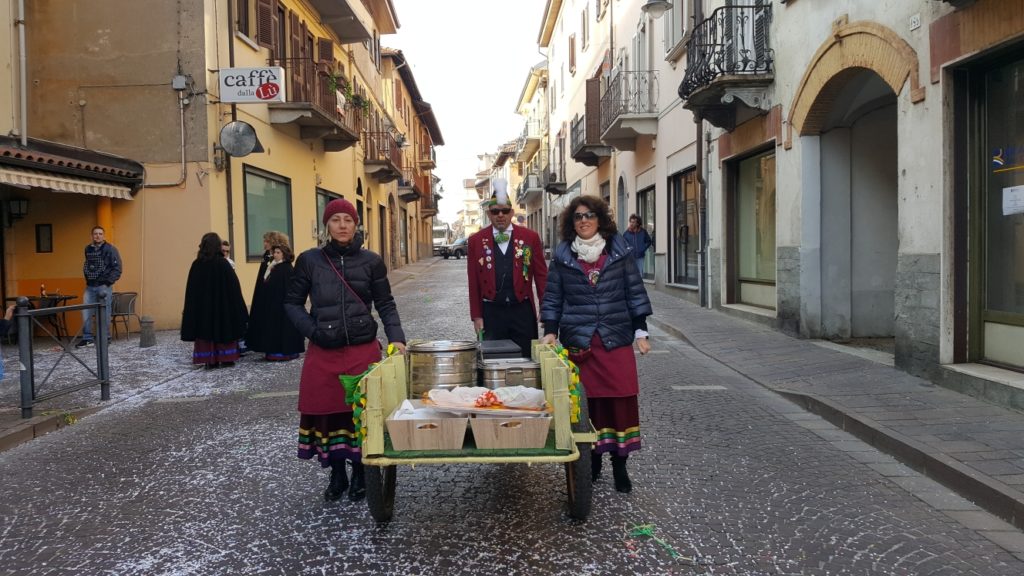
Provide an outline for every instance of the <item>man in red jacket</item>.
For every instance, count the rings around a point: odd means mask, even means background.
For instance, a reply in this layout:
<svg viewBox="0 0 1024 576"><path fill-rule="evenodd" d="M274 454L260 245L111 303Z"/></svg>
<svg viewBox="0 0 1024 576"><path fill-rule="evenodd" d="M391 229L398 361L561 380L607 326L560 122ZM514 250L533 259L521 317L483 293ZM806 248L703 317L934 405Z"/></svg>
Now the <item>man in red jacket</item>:
<svg viewBox="0 0 1024 576"><path fill-rule="evenodd" d="M493 184L494 192L486 206L491 225L472 235L468 240L467 268L471 317L477 332L482 331L485 340L512 339L521 349L524 357L530 357L530 342L538 337L536 302L542 301L548 272L544 259L543 248L538 234L522 226L513 226L514 210L507 194L507 182L503 179L496 179ZM532 287L536 286L536 298Z"/></svg>

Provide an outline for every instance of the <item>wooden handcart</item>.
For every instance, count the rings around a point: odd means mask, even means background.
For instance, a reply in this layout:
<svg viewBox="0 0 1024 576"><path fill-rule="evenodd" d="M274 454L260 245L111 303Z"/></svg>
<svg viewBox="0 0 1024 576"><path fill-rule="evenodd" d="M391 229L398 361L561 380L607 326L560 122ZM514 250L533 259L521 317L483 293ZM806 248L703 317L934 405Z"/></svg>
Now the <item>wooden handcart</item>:
<svg viewBox="0 0 1024 576"><path fill-rule="evenodd" d="M571 369L565 360L558 355L553 347L534 341L532 354L535 361L540 363L542 384L547 402L552 408L552 424L545 447L531 450L480 450L468 444L459 450L433 454L429 452L403 452L393 449L384 421L409 395L405 357L401 355L390 356L364 377L359 385L366 401L362 418L366 430L362 445L362 460L365 466L366 498L371 514L377 522L387 522L393 516L396 484L396 465L483 463L505 464L510 463L562 463L565 469L568 498L568 513L572 518L584 520L588 517L592 501L591 449L598 437L589 420L586 397L581 384L573 384ZM571 387L578 389L579 409L577 421L572 423Z"/></svg>

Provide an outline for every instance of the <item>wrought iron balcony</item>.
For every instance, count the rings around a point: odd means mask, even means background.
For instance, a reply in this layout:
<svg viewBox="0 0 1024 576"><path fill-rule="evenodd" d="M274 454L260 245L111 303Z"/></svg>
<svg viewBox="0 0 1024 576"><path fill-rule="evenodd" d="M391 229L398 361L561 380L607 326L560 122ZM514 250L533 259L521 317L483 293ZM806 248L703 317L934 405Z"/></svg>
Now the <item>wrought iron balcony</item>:
<svg viewBox="0 0 1024 576"><path fill-rule="evenodd" d="M397 192L399 199L405 202L413 202L422 198L422 192L417 177L416 169L410 165L402 169L400 178L398 179Z"/></svg>
<svg viewBox="0 0 1024 576"><path fill-rule="evenodd" d="M774 80L773 65L774 56L770 40L772 13L770 3L757 0L754 5L728 6L716 9L711 16L696 26L687 45L687 69L678 91L687 109L700 112L703 117L714 125L731 131L738 123L771 109L767 97L767 89Z"/></svg>
<svg viewBox="0 0 1024 576"><path fill-rule="evenodd" d="M357 143L365 114L363 109L347 102L343 92L345 80L332 75L325 65L308 58L271 59L270 65L285 67L288 102L268 104L270 124L299 126L299 138L306 140L322 139L325 152L343 151Z"/></svg>
<svg viewBox="0 0 1024 576"><path fill-rule="evenodd" d="M382 183L394 181L402 176L403 156L402 151L391 132L384 131L376 132L367 130L364 134L364 148L365 152L364 165L366 172Z"/></svg>
<svg viewBox="0 0 1024 576"><path fill-rule="evenodd" d="M516 157L516 162L527 162L535 155L541 144L543 132L543 127L540 120L527 120L524 127L522 134L519 139L519 144Z"/></svg>
<svg viewBox="0 0 1024 576"><path fill-rule="evenodd" d="M540 174L535 172L529 172L524 175L523 180L518 187L517 200L520 204L528 205L538 199L544 190Z"/></svg>
<svg viewBox="0 0 1024 576"><path fill-rule="evenodd" d="M604 144L598 136L601 118L587 110L587 114L573 118L569 131L569 153L575 161L587 166L596 166L612 155L612 148ZM595 103L595 113L599 103ZM589 101L587 108L591 108Z"/></svg>
<svg viewBox="0 0 1024 576"><path fill-rule="evenodd" d="M434 146L433 145L420 147L418 161L420 169L432 169L436 168L436 152Z"/></svg>
<svg viewBox="0 0 1024 576"><path fill-rule="evenodd" d="M560 195L565 193L567 189L566 184L565 170L564 165L556 164L551 165L546 165L543 169L541 175L541 183L545 191L552 194Z"/></svg>
<svg viewBox="0 0 1024 576"><path fill-rule="evenodd" d="M658 97L658 71L645 71L620 71L609 81L607 89L600 100L600 112L601 140L608 145L620 151L635 151L637 137L657 135Z"/></svg>

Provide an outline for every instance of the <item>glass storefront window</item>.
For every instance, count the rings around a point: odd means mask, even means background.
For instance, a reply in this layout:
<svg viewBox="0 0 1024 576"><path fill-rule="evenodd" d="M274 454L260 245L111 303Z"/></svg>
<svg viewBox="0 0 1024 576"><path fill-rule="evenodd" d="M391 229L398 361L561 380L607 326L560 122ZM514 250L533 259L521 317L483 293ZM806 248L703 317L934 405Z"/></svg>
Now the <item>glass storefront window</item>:
<svg viewBox="0 0 1024 576"><path fill-rule="evenodd" d="M768 282L774 282L776 271L775 242L775 184L774 155L764 155L741 161L739 167L739 184L737 198L737 219L738 267L740 279Z"/></svg>
<svg viewBox="0 0 1024 576"><path fill-rule="evenodd" d="M263 257L263 234L269 231L278 231L286 233L290 239L294 239L291 220L290 181L286 178L245 166L244 171L246 240L246 258L257 260Z"/></svg>
<svg viewBox="0 0 1024 576"><path fill-rule="evenodd" d="M988 175L984 205L985 219L985 308L990 311L1024 316L1024 59L993 70L987 74L985 83L988 148L991 152L990 170Z"/></svg>
<svg viewBox="0 0 1024 576"><path fill-rule="evenodd" d="M322 236L324 233L324 226L320 217L324 212L326 206L332 199L343 198L339 195L319 188L317 190L316 223L318 236Z"/></svg>

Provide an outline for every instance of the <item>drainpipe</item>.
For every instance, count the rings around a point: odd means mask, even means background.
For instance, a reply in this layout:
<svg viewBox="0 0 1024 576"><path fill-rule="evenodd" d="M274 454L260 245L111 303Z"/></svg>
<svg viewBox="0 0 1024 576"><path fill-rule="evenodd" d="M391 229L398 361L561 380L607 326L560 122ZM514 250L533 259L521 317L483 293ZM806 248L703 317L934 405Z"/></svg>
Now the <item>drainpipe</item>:
<svg viewBox="0 0 1024 576"><path fill-rule="evenodd" d="M708 198L706 173L710 171L705 158L705 139L702 116L699 111L694 114L696 129L696 172L698 181L699 205L698 209L699 227L699 275L698 279L699 287L699 300L701 307L711 308L710 289L710 283L708 275L708 253L707 208ZM695 26L700 25L703 21L703 0L693 0L693 14ZM710 132L708 138L708 149L710 149Z"/></svg>
<svg viewBox="0 0 1024 576"><path fill-rule="evenodd" d="M18 27L19 59L20 122L21 142L22 147L27 147L27 68L26 45L25 18L25 9L24 0L18 0L18 12L17 19L15 23Z"/></svg>
<svg viewBox="0 0 1024 576"><path fill-rule="evenodd" d="M225 151L225 172L226 194L227 223L228 227L227 235L229 243L233 251L235 246L234 236L233 197L232 156ZM228 46L229 68L233 68L235 64L234 35L235 2L229 0L227 3L228 7L228 37L227 35ZM230 104L232 122L237 121L237 104Z"/></svg>
<svg viewBox="0 0 1024 576"><path fill-rule="evenodd" d="M166 183L145 184L143 188L155 188L178 187L184 184L187 176L186 159L185 117L185 103L184 90L178 90L179 119L180 139L180 162L181 172L178 180L174 182Z"/></svg>

